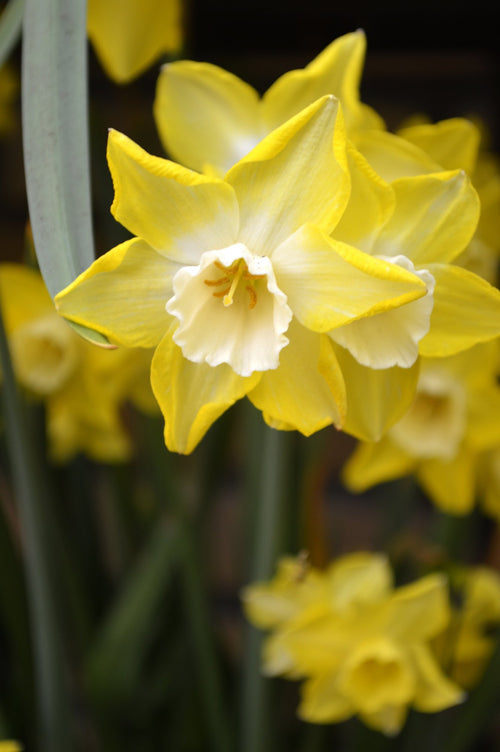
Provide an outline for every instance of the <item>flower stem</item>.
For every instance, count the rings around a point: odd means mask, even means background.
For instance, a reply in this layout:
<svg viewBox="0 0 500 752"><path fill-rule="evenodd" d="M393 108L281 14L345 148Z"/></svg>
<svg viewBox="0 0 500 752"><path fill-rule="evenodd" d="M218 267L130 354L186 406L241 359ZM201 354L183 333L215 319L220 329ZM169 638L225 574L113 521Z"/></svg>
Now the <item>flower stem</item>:
<svg viewBox="0 0 500 752"><path fill-rule="evenodd" d="M58 590L53 577L53 568L47 534L46 516L44 511L50 504L46 478L29 429L13 373L5 330L0 316L0 360L2 368L3 382L2 396L5 421L7 429L6 436L22 532L23 550L35 663L36 694L39 719L38 748L55 752L69 752L71 747L67 722L69 717L67 688L65 680L60 631L56 616L55 594Z"/></svg>
<svg viewBox="0 0 500 752"><path fill-rule="evenodd" d="M282 432L263 426L258 430L255 424L251 428L252 439L249 456L248 479L250 485L249 502L253 507L252 549L250 553L250 566L247 575L252 582L268 579L273 573L281 539L281 525L287 467L288 448L290 437L286 432ZM246 625L244 636L241 735L240 752L263 752L275 748L271 740L271 682L260 674L261 651L263 638L262 633L251 625ZM259 481L256 487L253 483L257 472Z"/></svg>

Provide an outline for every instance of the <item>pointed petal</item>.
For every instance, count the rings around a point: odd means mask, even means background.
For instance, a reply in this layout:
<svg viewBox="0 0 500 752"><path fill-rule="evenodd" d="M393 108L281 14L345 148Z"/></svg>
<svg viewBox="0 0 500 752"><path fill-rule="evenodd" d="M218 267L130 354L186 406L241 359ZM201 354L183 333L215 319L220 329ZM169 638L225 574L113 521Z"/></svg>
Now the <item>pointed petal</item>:
<svg viewBox="0 0 500 752"><path fill-rule="evenodd" d="M427 645L414 645L409 648L416 668L417 682L414 704L416 709L421 712L437 712L462 702L467 698L464 691L444 675Z"/></svg>
<svg viewBox="0 0 500 752"><path fill-rule="evenodd" d="M434 278L436 283L434 293L434 305L431 317L431 327L429 332L420 342L420 354L429 357L441 357L455 354L471 347L477 343L494 339L500 335L500 291L478 276L458 266L439 264L428 264L427 268Z"/></svg>
<svg viewBox="0 0 500 752"><path fill-rule="evenodd" d="M181 0L170 0L160 3L156 0L141 0L141 2L128 2L125 7L122 0L89 0L87 20L88 34L103 66L110 77L119 83L125 83L136 77L148 67L164 52L175 52L180 48L182 40L181 11L182 5Z"/></svg>
<svg viewBox="0 0 500 752"><path fill-rule="evenodd" d="M416 466L416 461L387 437L383 437L380 441L359 443L353 453L348 459L342 470L342 480L344 484L351 492L360 493L376 485L410 474Z"/></svg>
<svg viewBox="0 0 500 752"><path fill-rule="evenodd" d="M406 645L431 639L440 633L447 627L450 617L450 610L447 578L442 574L436 573L421 578L411 584L400 587L395 591L388 604L385 627L387 634Z"/></svg>
<svg viewBox="0 0 500 752"><path fill-rule="evenodd" d="M192 169L203 172L208 164L221 176L251 150L264 135L261 128L259 95L256 90L232 74L212 64L187 61L177 61L163 66L158 80L154 105L154 114L159 134L167 153L174 159Z"/></svg>
<svg viewBox="0 0 500 752"><path fill-rule="evenodd" d="M343 379L331 346L327 339L308 331L297 322L293 321L288 332L290 343L280 352L280 365L276 370L264 372L258 385L247 395L252 403L263 412L266 422L271 425L298 430L307 436L332 423L340 426L345 408L345 395Z"/></svg>
<svg viewBox="0 0 500 752"><path fill-rule="evenodd" d="M296 317L307 327L316 331L326 332L353 320L395 308L425 295L426 286L416 275L397 265L371 256L343 243L338 242L311 225L305 225L276 249L271 256L278 285L288 297L288 302ZM354 288L357 295L351 294Z"/></svg>
<svg viewBox="0 0 500 752"><path fill-rule="evenodd" d="M256 254L269 255L273 249L306 222L310 222L329 231L335 226L345 209L350 187L345 151L346 147L344 128L337 100L333 97L323 97L267 136L255 149L228 172L225 179L236 191L240 208L241 221L238 239Z"/></svg>
<svg viewBox="0 0 500 752"><path fill-rule="evenodd" d="M311 723L334 723L346 720L354 714L355 710L351 703L339 692L337 674L327 673L308 679L303 683L301 693L301 701L297 713L300 718Z"/></svg>
<svg viewBox="0 0 500 752"><path fill-rule="evenodd" d="M201 253L230 245L234 242L238 226L238 208L233 190L221 180L205 177L167 160L151 156L123 134L111 129L109 134L107 156L113 180L115 195L111 210L116 219L134 234L142 238L158 251L185 264L198 263Z"/></svg>
<svg viewBox="0 0 500 752"><path fill-rule="evenodd" d="M429 157L424 151L399 136L383 130L371 130L358 132L353 139L355 146L363 154L377 174L390 183L399 178L422 175L422 174L438 172L442 169L440 165Z"/></svg>
<svg viewBox="0 0 500 752"><path fill-rule="evenodd" d="M158 253L141 239L134 238L121 244L99 258L70 285L56 296L55 301L58 312L67 319L100 332L116 342L127 346L153 347L159 342L170 324L171 318L166 312L165 306L172 293L172 278L179 266Z"/></svg>
<svg viewBox="0 0 500 752"><path fill-rule="evenodd" d="M268 89L263 98L263 115L266 125L272 130L324 95L333 94L341 101L348 131L357 127L382 127L382 121L375 112L359 101L359 87L366 50L366 38L362 29L342 36L335 40L302 70L289 71L282 76Z"/></svg>
<svg viewBox="0 0 500 752"><path fill-rule="evenodd" d="M452 460L433 459L422 462L417 472L417 477L426 494L433 502L437 506L448 514L459 515L466 515L473 509L475 502L476 478L476 457L474 453L461 446Z"/></svg>
<svg viewBox="0 0 500 752"><path fill-rule="evenodd" d="M412 143L424 151L436 162L446 170L463 169L467 174L472 175L477 159L480 140L480 131L474 123L464 118L450 118L434 124L427 123L403 128L398 131L398 135Z"/></svg>
<svg viewBox="0 0 500 752"><path fill-rule="evenodd" d="M432 262L449 262L456 258L469 242L475 231L479 215L479 200L468 177L463 171L433 174L398 180L392 184L396 197L396 208L391 218L381 233L372 252L381 255L394 255L403 254L409 258L418 266L426 266Z"/></svg>
<svg viewBox="0 0 500 752"><path fill-rule="evenodd" d="M395 196L392 187L378 176L363 156L348 142L347 156L351 178L351 194L344 214L332 233L335 239L346 243L366 252L371 252L376 238L394 210L395 202Z"/></svg>
<svg viewBox="0 0 500 752"><path fill-rule="evenodd" d="M257 384L261 374L255 374L247 378L240 377L226 364L215 367L204 364L193 363L183 357L182 352L172 339L173 326L160 343L153 357L151 375L152 387L165 419L165 442L168 450L186 454L191 453L217 418Z"/></svg>
<svg viewBox="0 0 500 752"><path fill-rule="evenodd" d="M418 362L408 370L397 367L383 370L376 370L362 366L342 347L336 345L335 350L345 381L347 392L347 413L343 428L345 432L366 441L377 441L408 409L415 395L419 369Z"/></svg>

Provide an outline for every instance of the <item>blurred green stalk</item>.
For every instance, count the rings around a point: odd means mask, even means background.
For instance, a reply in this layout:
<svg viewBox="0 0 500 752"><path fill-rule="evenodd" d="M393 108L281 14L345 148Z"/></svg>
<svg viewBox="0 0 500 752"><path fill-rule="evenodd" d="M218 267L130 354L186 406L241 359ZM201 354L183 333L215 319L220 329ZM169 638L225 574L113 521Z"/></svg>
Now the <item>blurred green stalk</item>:
<svg viewBox="0 0 500 752"><path fill-rule="evenodd" d="M18 507L22 536L24 561L34 654L36 690L39 729L38 738L39 751L68 752L71 748L68 723L68 693L65 681L60 631L57 624L55 596L57 589L53 574L44 508L50 503L46 479L40 457L37 453L26 421L26 417L13 373L5 330L0 315L0 358L3 379L2 394L7 446L11 464L14 488Z"/></svg>
<svg viewBox="0 0 500 752"><path fill-rule="evenodd" d="M250 568L246 574L252 582L266 580L273 575L280 544L283 524L283 505L287 480L290 434L270 428L262 423L261 415L251 413L252 424L249 433L251 437L247 473L249 487L248 502L252 506L253 526L251 534ZM243 669L240 752L263 752L275 748L272 741L271 716L271 680L262 675L260 668L263 633L251 625L245 625L242 664ZM259 424L254 423L257 417Z"/></svg>
<svg viewBox="0 0 500 752"><path fill-rule="evenodd" d="M25 0L11 0L0 15L0 67L4 64L21 36Z"/></svg>

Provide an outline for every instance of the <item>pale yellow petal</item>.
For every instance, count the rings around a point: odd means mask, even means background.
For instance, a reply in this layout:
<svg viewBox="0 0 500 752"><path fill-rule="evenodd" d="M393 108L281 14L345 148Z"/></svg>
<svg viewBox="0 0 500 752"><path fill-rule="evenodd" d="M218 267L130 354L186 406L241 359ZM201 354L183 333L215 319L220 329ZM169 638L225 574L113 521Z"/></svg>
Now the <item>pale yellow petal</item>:
<svg viewBox="0 0 500 752"><path fill-rule="evenodd" d="M428 264L427 268L434 278L436 283L434 294L434 306L431 317L431 327L429 332L420 342L420 354L429 357L441 357L455 354L467 349L480 342L485 342L500 336L500 291L475 274L457 266L441 264Z"/></svg>
<svg viewBox="0 0 500 752"><path fill-rule="evenodd" d="M466 515L474 508L476 483L475 473L476 459L474 453L462 446L452 460L432 459L422 462L417 472L417 477L427 496L441 509L448 514L459 515Z"/></svg>
<svg viewBox="0 0 500 752"><path fill-rule="evenodd" d="M182 42L182 0L129 0L125 3L121 0L89 0L87 14L88 35L103 66L110 77L119 83L126 83L140 74L147 68L163 53L173 53L179 50Z"/></svg>
<svg viewBox="0 0 500 752"><path fill-rule="evenodd" d="M265 134L260 124L260 100L257 91L234 75L213 64L185 61L177 61L163 66L158 79L154 107L154 114L159 134L167 153L174 159L184 165L200 172L208 165L221 175L251 150Z"/></svg>
<svg viewBox="0 0 500 752"><path fill-rule="evenodd" d="M463 169L467 174L472 175L477 159L480 140L480 132L475 124L464 118L451 118L432 124L427 123L400 129L397 134L419 147L446 170Z"/></svg>
<svg viewBox="0 0 500 752"><path fill-rule="evenodd" d="M288 303L297 318L307 327L315 331L326 332L351 321L393 309L424 296L426 292L426 285L418 276L396 264L373 257L353 247L337 241L311 225L305 225L273 251L272 260L278 285L288 297Z"/></svg>
<svg viewBox="0 0 500 752"><path fill-rule="evenodd" d="M419 267L426 266L432 262L450 262L460 254L472 237L476 228L479 215L479 200L470 180L463 171L441 173L397 180L392 184L396 199L396 208L389 221L382 230L372 252L377 254L394 256L400 254L407 256Z"/></svg>
<svg viewBox="0 0 500 752"><path fill-rule="evenodd" d="M377 442L367 442L359 443L348 459L342 470L342 481L351 492L360 493L374 486L409 474L415 469L416 461L388 437L383 437Z"/></svg>
<svg viewBox="0 0 500 752"><path fill-rule="evenodd" d="M343 215L331 234L337 240L353 245L360 250L370 253L382 227L387 221L394 210L395 202L395 196L392 187L378 176L360 152L355 149L351 142L348 142L347 154L351 181L351 191L349 201Z"/></svg>
<svg viewBox="0 0 500 752"><path fill-rule="evenodd" d="M172 340L173 328L165 336L155 352L152 363L151 378L152 387L165 419L165 443L169 450L185 454L191 453L217 418L238 400L246 395L258 382L261 374L255 374L247 378L240 377L226 364L213 367L203 364L194 363L184 358L180 349Z"/></svg>
<svg viewBox="0 0 500 752"><path fill-rule="evenodd" d="M323 337L308 331L297 322L293 321L288 331L290 342L280 353L280 364L277 369L265 372L258 384L248 395L252 403L264 413L266 421L271 425L285 424L291 429L298 430L305 435L309 435L332 423L340 426L345 409L345 390L342 376L331 346L328 341L322 342Z"/></svg>
<svg viewBox="0 0 500 752"><path fill-rule="evenodd" d="M475 390L469 394L468 405L469 418L466 441L468 445L476 451L483 451L500 447L500 389L496 386L488 386Z"/></svg>
<svg viewBox="0 0 500 752"><path fill-rule="evenodd" d="M446 577L439 573L435 573L424 577L408 585L403 586L397 589L392 596L387 606L385 629L393 638L398 640L403 644L409 644L429 640L441 632L448 624L450 617L448 586Z"/></svg>
<svg viewBox="0 0 500 752"><path fill-rule="evenodd" d="M170 324L171 318L165 311L165 306L172 293L172 277L179 267L157 252L141 239L134 238L121 244L99 258L71 284L56 296L55 301L58 312L68 320L96 330L114 341L127 346L153 347L159 342Z"/></svg>
<svg viewBox="0 0 500 752"><path fill-rule="evenodd" d="M21 264L13 263L1 263L0 268L0 299L4 324L7 334L34 319L51 313L55 310L53 303L39 272Z"/></svg>
<svg viewBox="0 0 500 752"><path fill-rule="evenodd" d="M203 176L168 160L150 155L130 139L117 131L111 130L109 134L107 156L113 180L115 195L111 210L117 220L131 232L145 240L154 248L172 259L187 264L196 264L204 251L217 249L230 245L235 241L238 224L238 209L235 195L231 187L220 180Z"/></svg>
<svg viewBox="0 0 500 752"><path fill-rule="evenodd" d="M239 200L241 221L238 238L255 254L270 255L274 248L306 222L311 222L329 232L339 220L345 208L349 196L350 184L345 153L346 147L344 128L338 102L334 97L324 97L311 105L268 136L246 157L234 166L225 177L226 181L233 186Z"/></svg>
<svg viewBox="0 0 500 752"><path fill-rule="evenodd" d="M337 38L311 62L304 69L289 71L282 76L268 89L263 98L263 118L269 129L275 128L320 97L332 93L341 101L344 112L348 131L358 127L383 127L382 119L372 110L359 101L359 88L366 51L366 38L362 29Z"/></svg>
<svg viewBox="0 0 500 752"><path fill-rule="evenodd" d="M355 145L368 161L377 174L389 183L399 178L416 176L428 173L438 172L443 168L417 146L394 134L386 131L373 129L357 132L353 140Z"/></svg>
<svg viewBox="0 0 500 752"><path fill-rule="evenodd" d="M462 702L467 698L462 689L444 675L427 645L410 646L410 653L415 665L417 679L414 703L416 710L423 712L438 712Z"/></svg>
<svg viewBox="0 0 500 752"><path fill-rule="evenodd" d="M313 723L336 723L346 720L354 714L355 710L351 702L338 691L338 680L336 675L332 673L317 675L305 681L302 686L301 701L297 712L299 717L306 721Z"/></svg>
<svg viewBox="0 0 500 752"><path fill-rule="evenodd" d="M345 432L365 441L378 441L387 431L408 409L415 395L418 376L418 361L410 369L402 369L397 366L383 370L376 370L360 365L347 350L339 346L334 346L345 381L347 393L347 413L343 428Z"/></svg>

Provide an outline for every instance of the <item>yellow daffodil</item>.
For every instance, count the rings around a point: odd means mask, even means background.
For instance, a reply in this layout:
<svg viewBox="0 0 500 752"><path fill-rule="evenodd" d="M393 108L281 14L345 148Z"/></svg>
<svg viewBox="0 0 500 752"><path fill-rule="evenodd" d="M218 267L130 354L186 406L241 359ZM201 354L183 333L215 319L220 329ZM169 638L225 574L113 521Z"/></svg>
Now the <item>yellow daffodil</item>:
<svg viewBox="0 0 500 752"><path fill-rule="evenodd" d="M469 689L479 682L495 647L500 626L500 576L497 570L484 566L478 566L459 571L455 576L456 604L453 610L453 616L449 626L436 640L435 649L443 666L447 666L451 677L462 687Z"/></svg>
<svg viewBox="0 0 500 752"><path fill-rule="evenodd" d="M431 650L430 642L448 626L450 615L446 581L441 575L432 575L400 588L394 588L390 567L385 557L377 554L355 553L335 561L324 571L305 566L302 560L285 559L279 566L277 577L269 583L256 583L245 588L242 594L246 614L250 621L260 628L272 630L263 647L263 670L268 675L283 675L289 678L303 680L301 703L297 713L305 720L314 723L340 722L356 714L368 725L390 735L399 733L410 706L422 712L436 712L460 702L463 698L463 691L443 674Z"/></svg>
<svg viewBox="0 0 500 752"><path fill-rule="evenodd" d="M500 446L500 389L496 383L497 363L497 343L487 343L450 358L423 360L415 400L405 416L390 429L385 437L376 443L361 442L344 467L343 478L348 488L354 492L360 492L376 484L413 473L430 498L447 513L464 514L471 510L481 490L484 454Z"/></svg>
<svg viewBox="0 0 500 752"><path fill-rule="evenodd" d="M0 752L23 752L24 748L21 744L16 741L9 740L0 741Z"/></svg>
<svg viewBox="0 0 500 752"><path fill-rule="evenodd" d="M120 407L129 400L147 410L147 398L142 395L150 390L147 376L152 354L147 350L131 351L124 348L109 350L93 346L80 337L57 313L39 273L27 267L15 264L5 264L0 267L0 289L3 313L16 376L20 384L32 395L44 401L46 409L47 432L51 454L56 461L66 461L80 451L99 461L121 461L130 457L131 443L120 414Z"/></svg>
<svg viewBox="0 0 500 752"><path fill-rule="evenodd" d="M359 99L359 85L366 48L365 34L360 30L336 39L304 69L291 71L280 77L261 98L255 89L232 74L212 64L189 61L175 61L164 66L158 80L154 111L158 131L167 152L173 159L199 172L222 175L234 164L242 158L270 132L322 96L332 94L341 101L348 132L351 136L359 129L383 126L380 117Z"/></svg>
<svg viewBox="0 0 500 752"><path fill-rule="evenodd" d="M116 83L126 83L141 74L164 53L175 54L180 50L183 37L182 0L88 0L87 19L88 36L105 71Z"/></svg>
<svg viewBox="0 0 500 752"><path fill-rule="evenodd" d="M421 149L437 163L445 169L463 169L470 177L480 199L481 211L477 230L474 237L469 245L458 259L459 263L474 271L495 285L498 279L498 263L500 251L500 163L495 155L482 146L485 139L479 127L471 121L463 118L452 118L437 123L423 122L402 128L398 131L399 135Z"/></svg>
<svg viewBox="0 0 500 752"><path fill-rule="evenodd" d="M129 346L156 347L152 368L152 386L165 418L166 446L180 452L190 452L218 416L240 397L248 395L270 424L283 428L294 428L308 434L330 424L341 425L345 411L344 384L328 332L351 321L403 306L426 296L430 279L426 272L417 272L405 261L393 263L329 236L337 225L345 234L359 215L366 224L364 238L368 241L387 215L386 192L392 193L346 143L339 102L329 95L312 104L267 137L221 179L195 173L172 162L149 155L124 135L111 130L108 143L108 159L115 187L114 217L136 236L100 258L55 299L60 314L74 322L97 330L113 341ZM363 188L365 215L350 207L350 199L358 203ZM415 326L415 337L423 336L425 327ZM356 187L351 195L351 173Z"/></svg>

